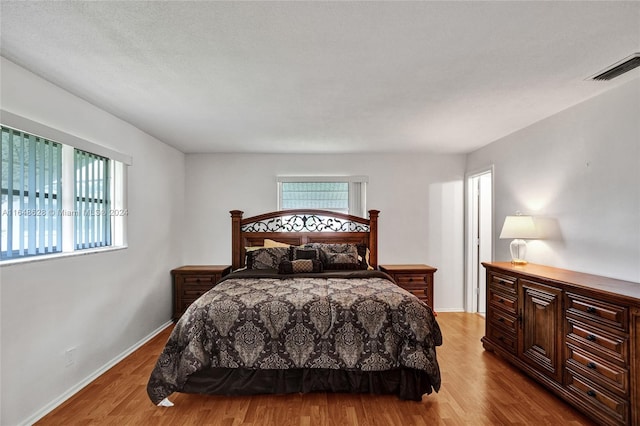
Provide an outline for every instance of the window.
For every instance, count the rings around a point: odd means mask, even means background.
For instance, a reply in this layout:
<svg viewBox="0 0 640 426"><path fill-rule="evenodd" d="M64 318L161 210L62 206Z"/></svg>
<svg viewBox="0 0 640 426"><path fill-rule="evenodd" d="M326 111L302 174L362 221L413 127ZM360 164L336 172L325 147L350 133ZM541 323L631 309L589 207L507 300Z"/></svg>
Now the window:
<svg viewBox="0 0 640 426"><path fill-rule="evenodd" d="M107 246L111 246L111 224L110 181L109 177L110 165L109 159L80 150L74 149L75 186L75 207L74 211L79 213L75 216L75 249L81 249Z"/></svg>
<svg viewBox="0 0 640 426"><path fill-rule="evenodd" d="M278 210L310 208L308 209L321 209L366 217L365 197L367 178L363 176L343 176L339 177L278 177Z"/></svg>
<svg viewBox="0 0 640 426"><path fill-rule="evenodd" d="M54 214L60 207L62 159L62 145L42 138L1 126L2 144L0 167L1 173L1 217L0 260L58 252L63 249L60 242L62 221L60 215Z"/></svg>
<svg viewBox="0 0 640 426"><path fill-rule="evenodd" d="M3 111L1 128L2 146L0 161L1 228L0 249L0 261L13 261L33 256L81 251L112 246L124 246L127 214L125 193L126 165L131 163L130 157L116 153L87 141ZM33 133L16 129L33 128ZM5 121L19 123L14 125Z"/></svg>

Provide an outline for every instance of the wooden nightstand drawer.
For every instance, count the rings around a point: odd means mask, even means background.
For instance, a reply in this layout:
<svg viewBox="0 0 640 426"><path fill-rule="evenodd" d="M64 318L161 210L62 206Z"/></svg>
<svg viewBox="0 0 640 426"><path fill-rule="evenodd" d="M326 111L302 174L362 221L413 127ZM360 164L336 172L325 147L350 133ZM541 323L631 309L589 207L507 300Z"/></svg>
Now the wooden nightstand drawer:
<svg viewBox="0 0 640 426"><path fill-rule="evenodd" d="M223 276L227 275L231 271L231 267L227 265L196 265L194 266L184 266L171 271L173 279L173 317L174 321L178 320L190 305L201 296L215 286Z"/></svg>
<svg viewBox="0 0 640 426"><path fill-rule="evenodd" d="M212 286L221 278L221 274L212 274L210 275L182 275L181 278L185 285L197 285L195 286L203 285L207 285Z"/></svg>
<svg viewBox="0 0 640 426"><path fill-rule="evenodd" d="M396 283L399 286L413 294L433 309L433 275L437 269L428 265L418 264L416 265L379 265L380 270L390 275Z"/></svg>

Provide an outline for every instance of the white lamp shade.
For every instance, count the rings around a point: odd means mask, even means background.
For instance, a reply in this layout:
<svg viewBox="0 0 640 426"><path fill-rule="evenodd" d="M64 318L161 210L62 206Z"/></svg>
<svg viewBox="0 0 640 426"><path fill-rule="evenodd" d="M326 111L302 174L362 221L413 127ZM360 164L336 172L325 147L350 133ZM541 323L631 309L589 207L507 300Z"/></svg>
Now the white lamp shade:
<svg viewBox="0 0 640 426"><path fill-rule="evenodd" d="M536 228L532 216L519 215L517 216L506 216L499 238L502 239L533 239L537 238Z"/></svg>

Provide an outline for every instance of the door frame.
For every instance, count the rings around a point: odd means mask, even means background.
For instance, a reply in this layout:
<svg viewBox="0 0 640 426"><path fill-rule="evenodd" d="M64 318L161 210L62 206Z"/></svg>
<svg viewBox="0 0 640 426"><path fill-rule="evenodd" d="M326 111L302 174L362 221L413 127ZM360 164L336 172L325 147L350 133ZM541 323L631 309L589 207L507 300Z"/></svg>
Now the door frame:
<svg viewBox="0 0 640 426"><path fill-rule="evenodd" d="M477 219L477 214L476 214L478 202L474 199L475 191L472 184L475 179L486 174L490 174L491 180L491 196L490 211L491 239L490 260L494 259L495 246L493 237L495 233L495 212L494 164L486 167L481 168L465 173L465 270L465 296L464 304L466 312L478 312L478 296L477 292L480 270L479 265L476 265L478 249L476 242L477 237L473 235L474 225L473 221Z"/></svg>

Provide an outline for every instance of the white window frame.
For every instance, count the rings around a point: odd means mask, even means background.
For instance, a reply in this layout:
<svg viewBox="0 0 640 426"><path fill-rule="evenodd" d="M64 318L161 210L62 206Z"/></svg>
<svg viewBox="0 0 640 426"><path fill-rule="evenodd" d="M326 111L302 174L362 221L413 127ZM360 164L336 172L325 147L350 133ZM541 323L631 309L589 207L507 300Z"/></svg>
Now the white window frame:
<svg viewBox="0 0 640 426"><path fill-rule="evenodd" d="M368 176L319 176L276 176L277 188L277 211L282 210L282 183L288 182L299 183L328 182L345 182L349 183L349 201L348 206L350 216L351 215L367 218L366 203L366 188L368 181Z"/></svg>
<svg viewBox="0 0 640 426"><path fill-rule="evenodd" d="M127 199L127 178L128 166L132 165L132 157L95 143L7 111L0 109L0 123L5 126L58 143L62 145L62 195L61 199L62 229L62 252L17 258L0 261L0 266L5 266L13 264L39 261L61 257L116 250L127 248L127 218L128 214ZM111 211L118 213L111 215L111 245L104 247L79 249L75 249L75 205L74 186L75 182L74 159L74 148L102 156L110 159L111 175Z"/></svg>

